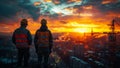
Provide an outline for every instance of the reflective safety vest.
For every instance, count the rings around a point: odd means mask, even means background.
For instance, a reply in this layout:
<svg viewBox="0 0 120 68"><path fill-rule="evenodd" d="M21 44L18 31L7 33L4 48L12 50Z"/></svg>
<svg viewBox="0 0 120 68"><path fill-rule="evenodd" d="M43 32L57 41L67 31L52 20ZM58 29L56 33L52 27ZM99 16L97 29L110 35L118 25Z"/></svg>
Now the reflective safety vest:
<svg viewBox="0 0 120 68"><path fill-rule="evenodd" d="M39 32L37 33L38 39L37 41L38 47L48 47L49 45L49 32L45 31L47 32Z"/></svg>
<svg viewBox="0 0 120 68"><path fill-rule="evenodd" d="M28 47L28 43L27 36L26 34L19 33L21 34L15 34L15 38L17 40L15 40L17 48L18 47Z"/></svg>

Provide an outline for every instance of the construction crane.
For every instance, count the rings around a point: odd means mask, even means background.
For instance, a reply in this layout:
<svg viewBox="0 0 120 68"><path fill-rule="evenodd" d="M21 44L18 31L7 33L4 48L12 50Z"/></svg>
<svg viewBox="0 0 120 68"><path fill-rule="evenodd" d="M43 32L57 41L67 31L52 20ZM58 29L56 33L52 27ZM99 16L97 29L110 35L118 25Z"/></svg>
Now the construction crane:
<svg viewBox="0 0 120 68"><path fill-rule="evenodd" d="M116 55L115 57L117 51L118 53L119 49L119 48L117 44L116 37L118 33L115 29L115 25L119 25L120 27L119 22L120 22L120 18L117 17L113 19L110 25L110 32L108 34L108 40L109 38L108 45L109 57L108 57L110 61L109 62L112 66L114 62L115 64L116 60Z"/></svg>
<svg viewBox="0 0 120 68"><path fill-rule="evenodd" d="M118 22L120 21L120 18L117 17L113 19L110 25L110 32L108 34L109 37L108 38L110 42L115 42L116 40L116 34L117 32L115 30L115 24L119 25L120 26Z"/></svg>

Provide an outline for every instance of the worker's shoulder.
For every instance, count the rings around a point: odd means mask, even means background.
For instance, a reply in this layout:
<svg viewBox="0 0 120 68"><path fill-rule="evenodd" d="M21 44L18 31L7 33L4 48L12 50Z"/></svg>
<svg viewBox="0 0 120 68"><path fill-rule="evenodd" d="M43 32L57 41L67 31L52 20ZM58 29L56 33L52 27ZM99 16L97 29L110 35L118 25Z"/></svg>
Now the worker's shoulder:
<svg viewBox="0 0 120 68"><path fill-rule="evenodd" d="M20 31L25 32L31 32L27 29L23 28L18 28L14 31L17 32L22 32Z"/></svg>
<svg viewBox="0 0 120 68"><path fill-rule="evenodd" d="M24 29L29 32L31 32L27 29Z"/></svg>
<svg viewBox="0 0 120 68"><path fill-rule="evenodd" d="M14 32L16 32L20 30L20 28L17 28L17 30L16 28Z"/></svg>
<svg viewBox="0 0 120 68"><path fill-rule="evenodd" d="M48 29L44 31L40 29L39 29L35 32L50 32L50 33L52 32Z"/></svg>
<svg viewBox="0 0 120 68"><path fill-rule="evenodd" d="M47 31L50 33L52 32L48 29Z"/></svg>

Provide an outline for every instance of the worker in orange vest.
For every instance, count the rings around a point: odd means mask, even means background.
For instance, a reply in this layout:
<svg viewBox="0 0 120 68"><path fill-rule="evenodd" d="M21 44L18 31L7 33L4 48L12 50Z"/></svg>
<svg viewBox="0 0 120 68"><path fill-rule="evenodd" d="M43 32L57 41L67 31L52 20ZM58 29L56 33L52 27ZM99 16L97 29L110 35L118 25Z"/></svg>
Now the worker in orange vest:
<svg viewBox="0 0 120 68"><path fill-rule="evenodd" d="M42 59L43 61L42 57L43 59L44 57L43 67L46 68L47 68L48 64L49 55L50 55L53 44L53 40L51 32L48 28L47 25L47 21L44 19L41 20L41 25L40 29L37 30L34 38L34 42L36 50L36 52L38 56L38 63L41 68L42 64Z"/></svg>
<svg viewBox="0 0 120 68"><path fill-rule="evenodd" d="M32 43L32 39L30 31L26 29L26 28L28 24L28 23L27 19L22 19L20 24L21 26L14 31L12 38L12 42L15 44L18 51L18 56L17 54L18 60L17 65L20 66L22 66L22 61L24 57L24 66L28 66L29 54L29 50L30 46Z"/></svg>

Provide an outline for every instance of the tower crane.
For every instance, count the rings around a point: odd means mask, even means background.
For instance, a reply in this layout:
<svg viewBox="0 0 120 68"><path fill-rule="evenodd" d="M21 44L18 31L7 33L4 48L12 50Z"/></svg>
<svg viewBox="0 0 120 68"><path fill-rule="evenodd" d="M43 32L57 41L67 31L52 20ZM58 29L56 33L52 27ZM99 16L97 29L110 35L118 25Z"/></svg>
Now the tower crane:
<svg viewBox="0 0 120 68"><path fill-rule="evenodd" d="M108 38L110 42L115 42L116 40L116 34L117 32L115 30L115 24L119 25L120 26L119 24L120 20L120 18L117 17L113 19L110 25L110 32L108 33L109 37L110 38Z"/></svg>

